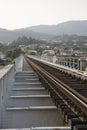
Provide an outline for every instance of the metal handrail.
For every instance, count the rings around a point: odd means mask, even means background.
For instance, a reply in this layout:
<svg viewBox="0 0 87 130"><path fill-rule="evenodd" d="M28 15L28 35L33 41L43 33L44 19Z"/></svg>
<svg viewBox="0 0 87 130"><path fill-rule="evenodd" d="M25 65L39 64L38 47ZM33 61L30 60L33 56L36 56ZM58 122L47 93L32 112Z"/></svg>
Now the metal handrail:
<svg viewBox="0 0 87 130"><path fill-rule="evenodd" d="M44 63L57 69L61 69L72 74L77 75L87 80L87 73L86 73L83 71L70 68L66 66L61 65L53 63L40 59L38 59L32 56L26 55L28 57L36 60L40 62Z"/></svg>

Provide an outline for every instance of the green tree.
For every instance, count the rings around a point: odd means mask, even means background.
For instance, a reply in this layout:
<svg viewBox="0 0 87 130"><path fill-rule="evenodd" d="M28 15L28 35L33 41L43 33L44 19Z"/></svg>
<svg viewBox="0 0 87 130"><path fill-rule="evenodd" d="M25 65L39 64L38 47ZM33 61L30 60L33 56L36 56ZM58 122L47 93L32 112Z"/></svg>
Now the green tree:
<svg viewBox="0 0 87 130"><path fill-rule="evenodd" d="M9 50L5 53L6 57L10 57L12 60L19 56L21 52L21 49L17 48L16 48Z"/></svg>

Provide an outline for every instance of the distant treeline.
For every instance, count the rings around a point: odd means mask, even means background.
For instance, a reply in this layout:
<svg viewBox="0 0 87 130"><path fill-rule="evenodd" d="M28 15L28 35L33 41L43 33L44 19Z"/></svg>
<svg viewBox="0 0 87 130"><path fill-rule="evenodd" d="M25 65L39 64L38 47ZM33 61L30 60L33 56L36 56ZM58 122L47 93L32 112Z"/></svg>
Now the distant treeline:
<svg viewBox="0 0 87 130"><path fill-rule="evenodd" d="M18 48L20 44L21 45L26 45L24 46L28 45L32 44L30 45L35 44L41 44L46 43L46 42L42 40L38 40L31 37L28 38L24 36L23 37L19 37L19 38L8 45L0 43L0 51L4 52L14 48Z"/></svg>
<svg viewBox="0 0 87 130"><path fill-rule="evenodd" d="M19 37L16 41L14 41L10 44L8 45L0 43L0 51L2 51L5 55L6 57L10 57L12 60L18 56L19 56L21 52L21 48L20 50L19 45L26 45L24 46L28 45L37 44L41 44L45 42L45 41L35 39L30 37L28 38L24 36L23 37Z"/></svg>

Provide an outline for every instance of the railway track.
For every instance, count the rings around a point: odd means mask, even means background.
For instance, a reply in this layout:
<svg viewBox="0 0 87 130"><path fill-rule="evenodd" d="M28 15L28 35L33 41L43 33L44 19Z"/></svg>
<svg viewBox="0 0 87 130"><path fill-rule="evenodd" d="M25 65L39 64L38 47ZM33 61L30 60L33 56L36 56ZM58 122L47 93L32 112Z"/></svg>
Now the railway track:
<svg viewBox="0 0 87 130"><path fill-rule="evenodd" d="M46 88L49 92L51 96L57 107L61 110L64 117L65 122L70 123L71 123L72 128L71 129L73 130L75 125L77 128L81 127L82 129L83 130L87 130L87 76L85 74L78 72L73 71L66 68L61 67L61 66L59 67L50 63L45 62L25 55L25 58L27 61L31 66L38 74L41 81Z"/></svg>

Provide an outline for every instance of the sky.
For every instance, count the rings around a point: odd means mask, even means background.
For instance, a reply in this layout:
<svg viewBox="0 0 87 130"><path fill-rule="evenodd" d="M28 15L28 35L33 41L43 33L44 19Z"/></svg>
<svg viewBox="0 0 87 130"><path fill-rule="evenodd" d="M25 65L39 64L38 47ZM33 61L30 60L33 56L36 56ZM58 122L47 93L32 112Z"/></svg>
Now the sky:
<svg viewBox="0 0 87 130"><path fill-rule="evenodd" d="M0 0L0 28L4 28L12 30L13 29L22 28L37 25L52 25L67 21L74 20L87 20L87 0Z"/></svg>

